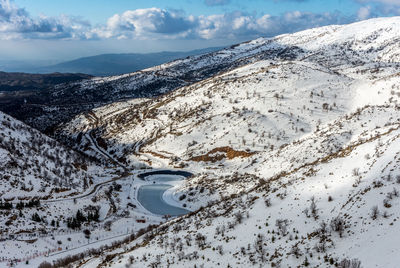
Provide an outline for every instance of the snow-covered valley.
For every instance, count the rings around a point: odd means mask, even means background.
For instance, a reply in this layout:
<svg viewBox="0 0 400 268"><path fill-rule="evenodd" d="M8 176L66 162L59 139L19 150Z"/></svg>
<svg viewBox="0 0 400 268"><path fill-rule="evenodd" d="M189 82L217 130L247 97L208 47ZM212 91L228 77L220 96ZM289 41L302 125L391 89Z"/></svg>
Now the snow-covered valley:
<svg viewBox="0 0 400 268"><path fill-rule="evenodd" d="M29 265L48 267L62 267L70 264L74 267L240 267L248 266L271 267L397 267L400 257L396 243L399 236L400 204L400 74L400 17L372 19L348 25L330 26L269 38L261 38L206 55L191 57L123 76L98 79L58 87L52 94L67 98L72 87L76 94L91 97L99 94L112 101L83 112L56 127L51 138L4 114L0 114L1 199L14 207L10 208L2 202L0 218L3 239L0 243L0 261L10 264L13 258L20 259L30 255ZM156 84L161 80L170 82L156 88L157 94L138 94L133 100L131 94L143 87ZM54 116L50 114L26 120L31 124ZM21 208L16 206L19 201L27 203ZM16 266L26 267L25 259Z"/></svg>
<svg viewBox="0 0 400 268"><path fill-rule="evenodd" d="M54 260L87 251L93 248L97 249L129 239L139 232L143 232L151 225L157 225L169 218L164 215L174 215L179 206L185 213L190 211L184 209L172 192L159 199L158 203L148 204L157 207L164 205L162 213L152 213L143 207L138 195L143 188L156 186L162 184L167 189L178 186L190 173L170 170L146 171L146 169L132 170L116 165L110 160L106 165L65 147L54 140L4 114L0 113L1 124L0 131L1 180L0 221L2 227L0 235L0 266L38 266L45 260ZM156 185L159 176L161 181ZM170 181L162 181L167 177Z"/></svg>

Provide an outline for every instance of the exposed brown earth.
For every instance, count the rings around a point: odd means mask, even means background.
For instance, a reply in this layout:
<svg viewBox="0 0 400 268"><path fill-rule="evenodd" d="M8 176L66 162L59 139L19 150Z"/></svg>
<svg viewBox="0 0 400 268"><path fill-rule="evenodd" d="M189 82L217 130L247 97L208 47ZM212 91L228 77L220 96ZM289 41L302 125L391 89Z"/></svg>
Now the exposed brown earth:
<svg viewBox="0 0 400 268"><path fill-rule="evenodd" d="M207 153L207 154L194 157L191 158L190 161L194 161L201 162L199 161L208 162L214 162L222 160L226 158L229 160L239 157L249 157L256 153L255 152L237 151L231 148L231 147L226 146L224 147L219 147L214 149Z"/></svg>

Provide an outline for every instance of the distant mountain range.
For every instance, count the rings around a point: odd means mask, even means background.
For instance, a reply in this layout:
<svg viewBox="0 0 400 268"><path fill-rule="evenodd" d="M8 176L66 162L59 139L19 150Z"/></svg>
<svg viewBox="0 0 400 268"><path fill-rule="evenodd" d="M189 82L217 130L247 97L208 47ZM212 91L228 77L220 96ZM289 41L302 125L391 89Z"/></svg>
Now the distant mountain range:
<svg viewBox="0 0 400 268"><path fill-rule="evenodd" d="M181 58L213 52L222 49L221 47L214 47L184 52L162 52L142 54L137 53L119 54L104 54L95 56L80 58L74 60L43 66L42 62L35 67L31 62L25 66L20 62L17 64L13 64L8 62L0 64L0 68L4 71L11 72L45 73L52 73L56 72L65 73L83 73L96 76L104 76L117 75L134 72L140 70L158 65Z"/></svg>

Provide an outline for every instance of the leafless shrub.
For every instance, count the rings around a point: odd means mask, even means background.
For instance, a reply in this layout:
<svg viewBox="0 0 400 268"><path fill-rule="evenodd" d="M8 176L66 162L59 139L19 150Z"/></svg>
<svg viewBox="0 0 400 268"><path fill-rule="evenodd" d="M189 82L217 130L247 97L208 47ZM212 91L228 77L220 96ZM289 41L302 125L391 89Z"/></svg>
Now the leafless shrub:
<svg viewBox="0 0 400 268"><path fill-rule="evenodd" d="M323 253L326 252L327 248L326 241L324 240L320 240L322 241L317 242L315 246L314 245L314 249L319 253Z"/></svg>
<svg viewBox="0 0 400 268"><path fill-rule="evenodd" d="M382 215L385 219L389 217L390 216L388 212L386 211L384 211L384 213Z"/></svg>
<svg viewBox="0 0 400 268"><path fill-rule="evenodd" d="M389 208L393 205L391 205L389 199L385 198L383 201L383 204L385 208Z"/></svg>
<svg viewBox="0 0 400 268"><path fill-rule="evenodd" d="M287 229L288 224L288 220L286 219L279 219L277 220L276 221L276 225L278 229L278 233L279 233L284 236L286 236L288 232Z"/></svg>
<svg viewBox="0 0 400 268"><path fill-rule="evenodd" d="M334 218L333 218L330 223L331 229L339 234L339 235L341 238L346 227L346 225L345 221L342 217L338 216Z"/></svg>
<svg viewBox="0 0 400 268"><path fill-rule="evenodd" d="M311 198L310 211L312 215L315 218L313 219L318 219L318 210L315 202L315 198L314 196L312 197Z"/></svg>
<svg viewBox="0 0 400 268"><path fill-rule="evenodd" d="M216 249L220 255L223 255L224 254L222 245L220 245L216 247Z"/></svg>
<svg viewBox="0 0 400 268"><path fill-rule="evenodd" d="M302 254L300 249L297 244L293 246L290 252L290 253L296 257L297 258L301 256Z"/></svg>
<svg viewBox="0 0 400 268"><path fill-rule="evenodd" d="M344 259L340 262L339 262L337 267L342 268L361 268L361 261L357 259L348 260L350 259L348 259Z"/></svg>
<svg viewBox="0 0 400 268"><path fill-rule="evenodd" d="M378 206L374 206L373 208L372 206L371 213L371 217L373 220L377 219L379 215L379 211Z"/></svg>
<svg viewBox="0 0 400 268"><path fill-rule="evenodd" d="M239 211L235 213L234 216L237 223L240 224L242 223L243 217L242 213Z"/></svg>
<svg viewBox="0 0 400 268"><path fill-rule="evenodd" d="M271 202L270 198L267 198L264 200L266 207L270 207L271 206Z"/></svg>
<svg viewBox="0 0 400 268"><path fill-rule="evenodd" d="M396 197L400 196L399 195L399 191L395 188L393 188L392 194Z"/></svg>

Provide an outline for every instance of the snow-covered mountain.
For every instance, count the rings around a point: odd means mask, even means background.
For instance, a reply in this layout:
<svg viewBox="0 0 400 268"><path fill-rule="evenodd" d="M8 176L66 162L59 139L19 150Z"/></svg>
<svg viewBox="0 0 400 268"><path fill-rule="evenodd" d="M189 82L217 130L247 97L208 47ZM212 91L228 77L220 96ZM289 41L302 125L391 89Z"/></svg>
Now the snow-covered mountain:
<svg viewBox="0 0 400 268"><path fill-rule="evenodd" d="M69 121L75 115L109 103L126 99L141 97L154 97L184 86L188 86L216 75L260 60L287 61L294 60L312 62L328 68L333 72L345 69L347 75L355 77L360 73L369 72L370 76L384 77L386 73L380 73L382 66L389 69L396 69L399 56L397 47L398 43L398 17L393 17L358 23L347 26L330 26L309 30L294 34L280 36L273 38L262 38L238 45L219 51L178 60L155 67L124 75L101 78L95 78L79 82L62 85L49 89L29 98L27 102L11 113L16 117L42 130L48 130L61 122ZM61 112L53 113L54 109Z"/></svg>
<svg viewBox="0 0 400 268"><path fill-rule="evenodd" d="M191 180L180 190L178 196L187 195L185 202L193 202L196 212L164 224L120 250L111 251L108 257L103 255L88 262L86 267L95 267L100 264L115 267L142 267L146 265L156 267L169 263L171 267L188 267L201 264L205 267L228 266L234 267L253 266L280 267L316 266L327 267L396 267L399 260L399 252L395 245L398 234L399 206L399 138L400 133L399 110L389 105L366 107L323 126L319 130L280 149L237 161L235 173L225 176L216 175L225 167L202 174ZM229 161L220 161L224 164Z"/></svg>
<svg viewBox="0 0 400 268"><path fill-rule="evenodd" d="M84 267L238 267L250 266L271 267L397 267L400 255L396 245L399 232L400 146L400 46L400 17L367 20L348 25L330 26L269 38L261 38L213 53L187 58L127 75L93 79L61 86L45 93L47 103L26 103L23 112L35 107L35 112L26 116L25 121L42 129L57 126L53 136L78 151L107 163L107 167L88 167L88 171L74 164L80 178L88 176L94 179L86 189L78 183L75 195L56 196L44 203L43 211L37 210L44 229L53 218L61 226L50 230L68 230L75 222L64 219L80 210L89 213L95 208L99 216L94 223L84 217L84 226L92 231L92 240L80 232L73 235L58 234L60 252L31 262L54 261L54 267L62 267L72 263ZM173 185L160 196L165 202L191 211L186 215L172 218L156 215L144 208L139 200L140 187L156 184L155 176L147 180L145 168L191 171L194 175L183 181L168 182ZM41 135L9 117L1 114L4 119L0 133L4 133L0 152L6 163L19 163L17 151L30 147L8 137L31 141L30 136ZM53 159L48 156L46 144L53 141L46 137L41 146L27 163L40 164L42 160L53 177ZM13 249L0 243L0 253L10 253ZM20 194L5 182L4 194L12 189L12 195ZM21 245L16 242L15 251L24 256ZM20 149L14 150L5 144L16 144ZM23 177L27 184L29 174L24 172ZM13 173L12 167L6 167L6 173ZM43 263L41 267L51 267L51 263ZM70 185L77 181L71 176ZM66 162L76 162L74 157Z"/></svg>
<svg viewBox="0 0 400 268"><path fill-rule="evenodd" d="M124 88L138 88L130 82L141 75L158 74L177 83L174 87L158 87L164 94L157 97L115 102L80 115L57 129L57 134L77 149L100 158L111 158L123 166L136 167L140 162L152 167L183 168L197 174L174 188L170 194L177 204L183 204L193 212L160 225L121 248L86 258L84 267L110 266L115 267L189 267L194 265L208 267L226 266L231 267L255 266L280 267L318 266L323 267L397 267L399 253L395 245L398 234L400 173L399 168L400 106L400 46L400 17L374 19L343 26L329 26L267 39L262 38L207 55L177 61L138 73L125 76ZM88 81L88 87L77 87L78 93L96 89L92 83L113 83L122 77ZM119 90L115 88L109 92L118 95Z"/></svg>
<svg viewBox="0 0 400 268"><path fill-rule="evenodd" d="M255 153L276 149L314 131L321 125L369 104L379 105L397 102L398 77L399 63L386 63L383 59L389 55L392 60L398 57L399 49L395 49L396 33L400 32L398 17L387 19L377 19L344 26L330 26L282 36L272 39L260 39L235 47L239 51L249 51L256 46L260 51L270 50L278 44L285 47L298 46L294 51L286 51L294 55L292 60L282 59L264 60L257 57L252 58L254 62L201 81L155 98L115 103L93 110L91 114L82 114L64 126L62 133L69 138L74 138L71 144L82 144L82 149L88 141L82 138L82 134L90 132L105 141L110 153L125 162L134 163L138 160L150 161L153 166L192 164L180 162L195 159L219 148L229 147L234 150ZM382 33L383 37L370 39L378 33ZM229 54L228 50L219 52Z"/></svg>

